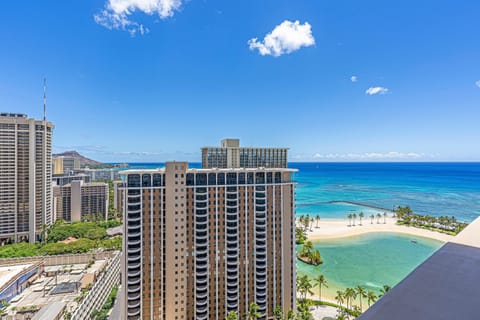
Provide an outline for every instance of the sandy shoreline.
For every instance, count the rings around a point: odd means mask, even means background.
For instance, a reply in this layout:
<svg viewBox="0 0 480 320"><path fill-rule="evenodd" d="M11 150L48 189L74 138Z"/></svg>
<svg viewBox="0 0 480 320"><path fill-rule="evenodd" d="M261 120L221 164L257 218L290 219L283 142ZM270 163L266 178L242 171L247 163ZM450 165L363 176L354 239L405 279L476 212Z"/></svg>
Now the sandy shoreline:
<svg viewBox="0 0 480 320"><path fill-rule="evenodd" d="M379 224L375 219L372 225L370 218L366 218L362 219L362 225L359 224L359 219L357 218L355 225L349 226L349 219L321 219L318 224L318 229L316 222L313 223L313 227L307 231L307 235L308 239L313 241L320 240L350 237L368 233L385 232L399 233L433 239L443 242L451 241L454 237L446 234L418 228L400 225L396 225L396 219L390 217L386 218L386 224L382 216ZM297 221L297 226L299 226L298 219Z"/></svg>

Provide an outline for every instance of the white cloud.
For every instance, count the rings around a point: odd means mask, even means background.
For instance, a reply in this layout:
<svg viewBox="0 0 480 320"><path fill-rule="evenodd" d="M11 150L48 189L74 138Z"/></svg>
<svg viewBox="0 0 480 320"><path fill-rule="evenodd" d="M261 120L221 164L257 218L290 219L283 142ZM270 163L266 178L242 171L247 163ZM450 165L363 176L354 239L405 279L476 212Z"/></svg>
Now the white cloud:
<svg viewBox="0 0 480 320"><path fill-rule="evenodd" d="M382 87L371 87L367 89L365 93L368 95L372 95L381 94L381 95L386 94L389 90L388 88Z"/></svg>
<svg viewBox="0 0 480 320"><path fill-rule="evenodd" d="M358 81L358 77L356 76L351 76L350 80L353 82L357 82Z"/></svg>
<svg viewBox="0 0 480 320"><path fill-rule="evenodd" d="M480 89L480 80L477 80L479 81L475 81L477 82L475 83L477 87L479 87Z"/></svg>
<svg viewBox="0 0 480 320"><path fill-rule="evenodd" d="M141 24L130 19L130 15L137 11L142 12L148 15L157 15L162 19L163 19L173 16L175 11L180 9L183 0L106 0L105 8L98 13L94 15L95 22L111 30L115 29L127 31L133 36L138 33L143 34L148 33L150 30Z"/></svg>
<svg viewBox="0 0 480 320"><path fill-rule="evenodd" d="M307 47L315 44L315 40L312 34L311 25L307 22L301 25L298 20L294 22L286 20L281 23L282 24L276 26L273 31L267 34L262 41L258 41L258 38L253 38L248 41L250 50L258 49L260 55L271 55L277 57L298 50L302 47Z"/></svg>
<svg viewBox="0 0 480 320"><path fill-rule="evenodd" d="M358 154L354 153L342 154L325 154L315 153L312 157L316 159L331 160L345 160L350 161L383 160L412 160L424 158L431 158L423 153L411 153L391 152L386 153L366 153Z"/></svg>

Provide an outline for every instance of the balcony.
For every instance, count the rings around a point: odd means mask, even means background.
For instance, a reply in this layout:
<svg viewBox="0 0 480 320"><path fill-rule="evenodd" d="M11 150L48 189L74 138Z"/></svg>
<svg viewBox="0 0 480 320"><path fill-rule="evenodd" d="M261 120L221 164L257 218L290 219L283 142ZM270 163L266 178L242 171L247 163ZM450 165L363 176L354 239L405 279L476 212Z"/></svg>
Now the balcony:
<svg viewBox="0 0 480 320"><path fill-rule="evenodd" d="M227 301L227 305L228 311L234 311L236 310L238 306L238 302L234 301L230 302Z"/></svg>
<svg viewBox="0 0 480 320"><path fill-rule="evenodd" d="M128 283L129 287L131 285L138 285L140 282L140 278L139 276L135 277L131 276L133 277L128 276Z"/></svg>
<svg viewBox="0 0 480 320"><path fill-rule="evenodd" d="M132 319L139 319L136 317L140 315L140 309L139 307L131 308L129 306L128 311L128 317L135 317Z"/></svg>
<svg viewBox="0 0 480 320"><path fill-rule="evenodd" d="M132 309L134 309L139 307L140 305L140 299L136 300L134 300L126 302L128 303L128 309L134 308Z"/></svg>
<svg viewBox="0 0 480 320"><path fill-rule="evenodd" d="M132 293L139 292L141 288L139 285L134 285L132 286L128 286L128 293Z"/></svg>
<svg viewBox="0 0 480 320"><path fill-rule="evenodd" d="M128 293L128 300L130 301L140 299L140 292L138 293Z"/></svg>

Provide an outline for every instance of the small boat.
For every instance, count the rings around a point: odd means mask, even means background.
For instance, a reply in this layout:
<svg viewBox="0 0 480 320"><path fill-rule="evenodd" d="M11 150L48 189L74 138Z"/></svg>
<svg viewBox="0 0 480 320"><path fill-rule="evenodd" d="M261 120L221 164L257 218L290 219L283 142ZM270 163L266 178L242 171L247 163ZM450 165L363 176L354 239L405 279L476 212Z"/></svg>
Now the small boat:
<svg viewBox="0 0 480 320"><path fill-rule="evenodd" d="M417 240L411 240L411 242L417 244Z"/></svg>

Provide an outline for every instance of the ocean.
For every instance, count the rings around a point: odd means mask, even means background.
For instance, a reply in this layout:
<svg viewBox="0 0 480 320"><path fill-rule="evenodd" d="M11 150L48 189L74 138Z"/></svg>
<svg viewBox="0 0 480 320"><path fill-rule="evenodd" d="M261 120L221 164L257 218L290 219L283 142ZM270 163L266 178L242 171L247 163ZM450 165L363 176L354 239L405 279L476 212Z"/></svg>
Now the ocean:
<svg viewBox="0 0 480 320"><path fill-rule="evenodd" d="M366 207L341 202L348 201L389 209L399 205L403 206L408 205L417 213L435 216L447 215L454 216L461 221L470 222L480 215L480 163L310 163L292 162L289 166L299 170L295 175L295 179L298 183L296 191L296 210L297 216L304 214L315 215L319 214L321 218L345 218L349 213L362 211L367 215L379 211ZM131 169L163 167L163 163L129 163ZM200 167L200 163L189 163L190 167Z"/></svg>

